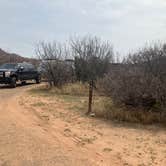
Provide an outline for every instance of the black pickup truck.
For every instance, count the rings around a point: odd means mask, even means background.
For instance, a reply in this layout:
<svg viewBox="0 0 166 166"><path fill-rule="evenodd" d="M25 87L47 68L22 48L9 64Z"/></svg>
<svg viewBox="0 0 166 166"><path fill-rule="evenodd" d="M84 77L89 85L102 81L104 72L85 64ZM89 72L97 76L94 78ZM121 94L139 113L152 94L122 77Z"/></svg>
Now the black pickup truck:
<svg viewBox="0 0 166 166"><path fill-rule="evenodd" d="M41 75L40 74L35 68L32 64L28 63L8 63L0 66L0 84L8 84L13 88L17 87L16 86L17 81L21 81L22 85L23 84L28 80L34 80L37 82L35 83L40 83L41 79Z"/></svg>

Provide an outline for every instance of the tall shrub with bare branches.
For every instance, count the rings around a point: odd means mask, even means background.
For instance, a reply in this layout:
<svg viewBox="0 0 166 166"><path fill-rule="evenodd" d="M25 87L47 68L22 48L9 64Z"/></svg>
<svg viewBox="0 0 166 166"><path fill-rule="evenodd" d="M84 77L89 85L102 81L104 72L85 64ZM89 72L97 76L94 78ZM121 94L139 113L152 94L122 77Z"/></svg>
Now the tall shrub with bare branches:
<svg viewBox="0 0 166 166"><path fill-rule="evenodd" d="M69 81L72 77L73 72L72 74L71 66L66 63L65 60L67 57L69 53L64 45L61 44L56 42L52 43L48 43L43 42L39 43L36 50L37 56L41 59L42 63L41 67L43 71L44 76L47 80L49 82L50 86L61 86L65 83Z"/></svg>
<svg viewBox="0 0 166 166"><path fill-rule="evenodd" d="M114 102L123 103L126 105L130 105L135 107L139 107L150 108L157 106L160 108L166 107L166 67L165 69L166 63L166 45L156 44L150 47L146 47L140 50L135 53L129 55L117 68L117 70L110 70L109 74L102 80L100 84L107 95L111 96Z"/></svg>
<svg viewBox="0 0 166 166"><path fill-rule="evenodd" d="M88 110L87 114L91 113L92 109L93 91L97 78L101 77L107 72L110 62L113 61L113 50L111 45L107 42L103 42L99 39L96 37L83 37L85 38L76 39L71 41L71 45L75 59L75 71L77 79L84 82L88 82L89 86L89 103Z"/></svg>

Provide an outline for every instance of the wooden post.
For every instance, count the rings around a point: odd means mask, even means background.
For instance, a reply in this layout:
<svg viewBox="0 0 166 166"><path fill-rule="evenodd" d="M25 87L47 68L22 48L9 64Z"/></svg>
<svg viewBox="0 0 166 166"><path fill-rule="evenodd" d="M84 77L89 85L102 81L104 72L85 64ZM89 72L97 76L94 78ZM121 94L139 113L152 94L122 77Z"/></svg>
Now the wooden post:
<svg viewBox="0 0 166 166"><path fill-rule="evenodd" d="M87 114L90 114L92 111L92 107L93 93L93 81L94 80L90 81L89 86L89 97L88 110Z"/></svg>

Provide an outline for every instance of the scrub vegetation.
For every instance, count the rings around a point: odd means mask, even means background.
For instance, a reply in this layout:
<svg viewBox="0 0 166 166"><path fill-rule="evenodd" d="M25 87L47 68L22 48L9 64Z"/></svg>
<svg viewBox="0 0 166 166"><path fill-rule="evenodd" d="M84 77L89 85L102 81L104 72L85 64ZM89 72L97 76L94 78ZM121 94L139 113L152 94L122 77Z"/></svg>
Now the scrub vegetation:
<svg viewBox="0 0 166 166"><path fill-rule="evenodd" d="M131 53L120 62L116 63L112 45L107 41L103 41L96 37L87 36L82 38L73 39L68 43L64 45L56 42L52 43L45 43L43 42L38 45L37 52L39 57L43 62L44 75L49 84L48 86L41 89L33 90L46 96L54 95L58 95L67 100L72 101L84 100L86 101L78 103L86 114L113 120L122 121L141 123L146 124L159 123L166 124L166 118L166 72L165 68L166 62L166 44L157 44L141 49L134 53ZM69 61L65 61L69 57L73 59ZM84 103L84 107L80 105Z"/></svg>

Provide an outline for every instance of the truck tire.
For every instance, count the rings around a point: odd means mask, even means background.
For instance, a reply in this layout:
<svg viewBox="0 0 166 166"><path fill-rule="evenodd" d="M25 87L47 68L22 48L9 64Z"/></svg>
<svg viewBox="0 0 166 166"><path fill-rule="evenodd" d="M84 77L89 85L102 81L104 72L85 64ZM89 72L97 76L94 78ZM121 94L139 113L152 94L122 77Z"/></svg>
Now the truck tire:
<svg viewBox="0 0 166 166"><path fill-rule="evenodd" d="M41 82L41 77L39 75L36 79L36 84L40 84Z"/></svg>
<svg viewBox="0 0 166 166"><path fill-rule="evenodd" d="M11 80L10 87L12 88L16 88L16 77L12 77Z"/></svg>
<svg viewBox="0 0 166 166"><path fill-rule="evenodd" d="M21 85L26 85L26 81L21 81Z"/></svg>

